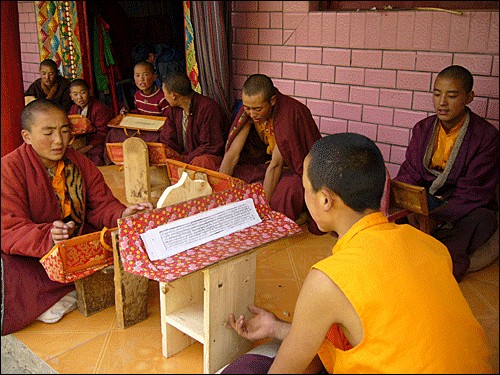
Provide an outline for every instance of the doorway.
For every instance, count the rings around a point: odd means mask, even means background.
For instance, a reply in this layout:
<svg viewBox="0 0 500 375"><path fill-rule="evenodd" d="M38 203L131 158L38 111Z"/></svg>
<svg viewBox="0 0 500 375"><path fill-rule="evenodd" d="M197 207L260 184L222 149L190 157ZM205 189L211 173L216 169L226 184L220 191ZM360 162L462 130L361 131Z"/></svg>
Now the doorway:
<svg viewBox="0 0 500 375"><path fill-rule="evenodd" d="M108 32L113 50L116 67L114 77L114 82L131 82L131 85L118 85L117 95L118 105L122 106L124 101L130 103L130 94L136 90L133 80L133 48L140 43L163 44L175 49L181 56L185 56L184 33L184 20L183 1L179 0L159 1L120 1L86 0L86 6L91 53L95 54L93 46L94 40L93 32L96 16L100 15L109 26ZM100 91L93 94L109 104L113 99L109 92ZM95 65L92 70L93 81L95 79Z"/></svg>

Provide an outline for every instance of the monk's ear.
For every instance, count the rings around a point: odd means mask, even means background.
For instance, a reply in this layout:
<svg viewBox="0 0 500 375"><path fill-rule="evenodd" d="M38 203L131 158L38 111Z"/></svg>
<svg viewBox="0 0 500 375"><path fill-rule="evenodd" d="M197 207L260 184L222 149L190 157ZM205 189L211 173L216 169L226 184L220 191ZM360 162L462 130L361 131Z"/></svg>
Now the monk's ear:
<svg viewBox="0 0 500 375"><path fill-rule="evenodd" d="M475 96L475 95L474 91L470 91L467 95L467 99L466 104L470 104L473 100Z"/></svg>
<svg viewBox="0 0 500 375"><path fill-rule="evenodd" d="M21 134L22 138L26 144L31 144L30 134L27 130L23 129L22 131L21 129Z"/></svg>
<svg viewBox="0 0 500 375"><path fill-rule="evenodd" d="M320 204L323 209L323 211L327 211L331 209L336 195L330 190L325 188L324 188L319 191L320 192L319 197L320 195Z"/></svg>
<svg viewBox="0 0 500 375"><path fill-rule="evenodd" d="M276 94L272 96L270 102L272 107L273 106L274 106L276 102Z"/></svg>

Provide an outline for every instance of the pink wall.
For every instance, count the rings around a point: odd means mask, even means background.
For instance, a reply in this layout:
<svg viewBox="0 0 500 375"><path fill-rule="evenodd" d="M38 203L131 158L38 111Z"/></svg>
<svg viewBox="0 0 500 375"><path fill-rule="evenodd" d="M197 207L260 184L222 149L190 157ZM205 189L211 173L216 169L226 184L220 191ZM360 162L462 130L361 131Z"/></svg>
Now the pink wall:
<svg viewBox="0 0 500 375"><path fill-rule="evenodd" d="M232 14L233 28L233 67L236 95L241 98L241 88L248 75L258 73L269 75L281 92L292 96L309 106L322 134L349 131L361 133L376 141L382 151L391 175L397 174L411 135L411 129L417 121L433 113L431 90L436 74L445 67L452 64L463 65L473 73L475 80L474 90L476 97L471 106L474 111L499 127L499 13L487 11L466 12L461 15L435 11L308 12L309 1L234 1Z"/></svg>
<svg viewBox="0 0 500 375"><path fill-rule="evenodd" d="M436 73L448 65L457 64L465 66L474 74L476 98L471 105L472 109L499 127L499 13L487 11L468 12L458 15L445 12L425 11L308 12L308 1L234 1L232 14L233 28L233 67L236 96L240 98L243 83L249 74L259 73L268 74L282 92L293 96L307 105L311 110L321 132L327 134L344 131L360 132L375 140L382 151L391 175L395 175L402 161L415 122L433 113L431 90ZM24 89L38 77L39 54L33 1L19 1L19 13Z"/></svg>
<svg viewBox="0 0 500 375"><path fill-rule="evenodd" d="M40 77L38 72L39 70L40 59L35 12L35 1L19 1L18 6L20 34L22 60L23 82L24 90L26 90L33 81Z"/></svg>

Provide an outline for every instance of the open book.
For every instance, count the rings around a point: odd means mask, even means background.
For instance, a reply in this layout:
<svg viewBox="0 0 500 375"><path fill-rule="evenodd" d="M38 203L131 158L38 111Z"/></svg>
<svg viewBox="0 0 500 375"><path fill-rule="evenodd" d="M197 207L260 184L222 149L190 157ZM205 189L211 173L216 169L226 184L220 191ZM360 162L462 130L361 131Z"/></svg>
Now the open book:
<svg viewBox="0 0 500 375"><path fill-rule="evenodd" d="M108 124L109 127L123 128L136 130L155 131L159 131L166 121L166 117L160 116L155 116L135 114L126 114L124 115L120 114L110 121Z"/></svg>
<svg viewBox="0 0 500 375"><path fill-rule="evenodd" d="M231 203L168 223L146 231L140 235L145 245L146 250L151 261L167 258L184 251L216 239L221 238L259 223L262 221L257 212L252 198L248 198L241 201Z"/></svg>

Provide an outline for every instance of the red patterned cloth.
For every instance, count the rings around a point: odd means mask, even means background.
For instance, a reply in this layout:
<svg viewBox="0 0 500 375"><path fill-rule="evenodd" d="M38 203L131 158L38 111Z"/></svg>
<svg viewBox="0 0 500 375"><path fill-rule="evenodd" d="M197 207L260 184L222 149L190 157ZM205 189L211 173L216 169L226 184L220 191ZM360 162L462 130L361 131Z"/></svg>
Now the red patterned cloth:
<svg viewBox="0 0 500 375"><path fill-rule="evenodd" d="M167 159L171 159L180 160L180 156L178 153L161 143L155 142L145 142L148 148L149 164L150 166L159 165L165 165ZM106 148L107 154L111 161L113 163L117 165L124 165L123 143L107 143Z"/></svg>
<svg viewBox="0 0 500 375"><path fill-rule="evenodd" d="M271 210L265 197L262 185L258 183L227 190L174 205L150 211L145 213L124 218L118 220L120 253L123 266L125 271L163 282L169 282L228 258L281 238L293 235L300 232L301 228L294 222L282 214ZM184 251L168 258L152 261L149 258L140 234L146 231L170 222L230 203L248 198L252 198L258 213L262 220L259 224Z"/></svg>
<svg viewBox="0 0 500 375"><path fill-rule="evenodd" d="M200 172L205 174L209 183L212 188L212 192L215 193L235 187L241 187L246 184L243 180L218 172L213 171L213 170L185 163L177 160L167 159L166 162L168 176L171 184L173 185L179 181L183 171L185 171L193 173Z"/></svg>
<svg viewBox="0 0 500 375"><path fill-rule="evenodd" d="M70 283L90 275L114 263L112 248L112 242L110 232L106 228L101 232L96 232L71 238L60 242L51 249L51 251L40 260L50 279L56 281L63 283ZM101 241L101 233L103 236L104 246Z"/></svg>

